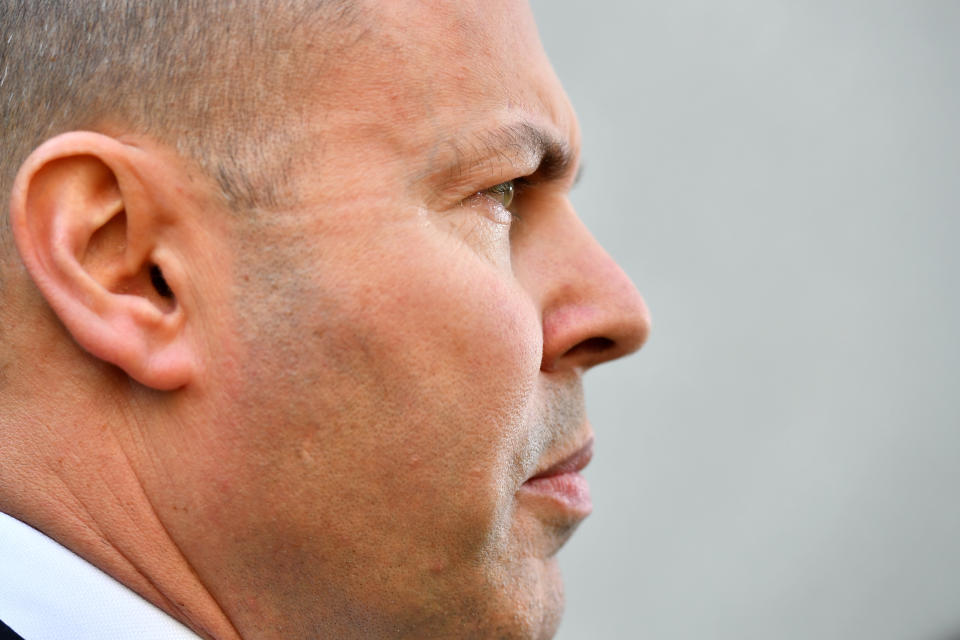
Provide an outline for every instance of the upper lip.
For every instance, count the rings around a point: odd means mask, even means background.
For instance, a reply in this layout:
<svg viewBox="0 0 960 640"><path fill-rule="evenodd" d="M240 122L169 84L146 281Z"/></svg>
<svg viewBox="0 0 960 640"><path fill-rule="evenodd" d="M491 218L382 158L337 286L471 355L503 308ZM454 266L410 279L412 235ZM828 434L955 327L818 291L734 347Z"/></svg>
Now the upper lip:
<svg viewBox="0 0 960 640"><path fill-rule="evenodd" d="M594 437L591 435L582 446L554 464L539 472L529 479L532 480L559 475L567 473L579 472L587 466L592 458L594 446Z"/></svg>

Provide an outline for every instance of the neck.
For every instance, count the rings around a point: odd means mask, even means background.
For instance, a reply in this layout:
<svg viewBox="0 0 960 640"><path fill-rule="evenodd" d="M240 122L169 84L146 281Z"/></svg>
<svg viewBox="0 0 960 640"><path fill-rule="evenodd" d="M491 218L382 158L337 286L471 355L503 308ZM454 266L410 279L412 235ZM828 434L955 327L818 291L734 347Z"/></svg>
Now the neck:
<svg viewBox="0 0 960 640"><path fill-rule="evenodd" d="M165 528L138 477L138 467L128 455L130 437L136 436L136 424L121 424L116 418L119 412L110 411L109 394L98 393L79 398L76 387L69 390L74 400L69 404L44 405L8 387L0 393L0 455L5 463L0 466L0 510L38 529L128 587L205 638L220 640L240 640L239 635ZM43 412L40 406L57 406L60 410ZM89 415L77 415L82 407L90 407Z"/></svg>

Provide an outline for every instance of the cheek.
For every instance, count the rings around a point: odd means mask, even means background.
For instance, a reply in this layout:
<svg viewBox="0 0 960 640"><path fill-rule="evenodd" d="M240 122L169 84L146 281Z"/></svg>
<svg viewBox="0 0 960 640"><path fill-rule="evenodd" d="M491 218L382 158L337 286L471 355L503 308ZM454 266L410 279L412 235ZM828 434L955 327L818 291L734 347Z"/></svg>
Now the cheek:
<svg viewBox="0 0 960 640"><path fill-rule="evenodd" d="M317 583L332 585L326 601L375 602L385 616L392 605L413 602L447 603L452 593L469 593L477 603L489 595L490 575L512 575L513 538L531 536L525 523L515 522L514 494L523 477L520 462L540 435L534 419L542 344L537 307L511 275L462 244L431 235L368 245L366 254L354 248L329 251L320 270L306 265L272 286L245 331L243 386L229 415L234 441L220 450L216 477L232 478L235 484L209 495L217 519L235 518L236 537L251 549L241 559L264 559L266 573L292 591ZM243 509L238 509L236 487L243 487ZM363 571L375 567L377 588ZM416 253L400 249L411 246L423 247Z"/></svg>
<svg viewBox="0 0 960 640"><path fill-rule="evenodd" d="M305 336L284 375L298 384L281 430L299 434L275 469L297 467L296 476L306 480L297 490L303 530L294 537L308 541L319 525L325 536L305 544L330 546L326 558L348 553L364 566L391 567L382 574L392 590L417 589L410 597L444 599L444 593L483 581L476 573L481 558L502 558L511 533L515 490L521 481L518 462L534 437L529 416L534 400L542 347L538 314L528 295L510 276L475 253L439 242L415 255L404 252L384 253L326 287L324 306L296 314L309 324L296 332Z"/></svg>
<svg viewBox="0 0 960 640"><path fill-rule="evenodd" d="M541 361L542 338L538 314L528 295L508 273L462 244L428 233L402 241L396 236L359 260L355 250L327 256L326 265L343 265L325 270L315 292L291 296L292 305L315 299L296 310L295 348L285 345L285 364L278 373L290 386L283 388L286 432L299 432L298 451L287 451L287 462L305 460L323 473L317 484L345 488L365 507L350 506L357 521L343 527L371 530L365 519L378 518L377 527L402 524L424 536L424 529L474 548L505 532L519 473L517 462L531 440L529 415ZM316 502L330 501L329 491L320 488ZM416 252L395 249L411 246L422 247ZM342 488L336 502L343 502Z"/></svg>
<svg viewBox="0 0 960 640"><path fill-rule="evenodd" d="M402 408L409 435L418 438L423 451L442 449L445 460L455 459L469 467L493 466L491 456L503 451L518 434L540 368L542 335L536 310L526 293L501 269L465 250L443 256L452 249L437 247L434 261L407 255L394 256L387 273L380 272L376 289L369 290L369 297L350 296L354 304L347 343L365 343L360 368L375 373L380 396L392 406Z"/></svg>

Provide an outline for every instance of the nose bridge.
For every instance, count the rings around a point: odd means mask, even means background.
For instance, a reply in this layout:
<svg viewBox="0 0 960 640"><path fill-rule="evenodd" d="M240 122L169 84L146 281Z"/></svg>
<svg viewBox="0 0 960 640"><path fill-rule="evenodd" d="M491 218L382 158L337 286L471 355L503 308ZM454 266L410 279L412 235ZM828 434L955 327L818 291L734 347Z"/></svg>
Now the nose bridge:
<svg viewBox="0 0 960 640"><path fill-rule="evenodd" d="M629 278L580 221L566 201L564 206L550 213L529 238L532 244L526 247L533 254L525 260L526 278L540 304L543 328L544 350L541 368L546 371L570 368L581 370L631 353L640 348L646 339L650 328L650 316L645 302Z"/></svg>

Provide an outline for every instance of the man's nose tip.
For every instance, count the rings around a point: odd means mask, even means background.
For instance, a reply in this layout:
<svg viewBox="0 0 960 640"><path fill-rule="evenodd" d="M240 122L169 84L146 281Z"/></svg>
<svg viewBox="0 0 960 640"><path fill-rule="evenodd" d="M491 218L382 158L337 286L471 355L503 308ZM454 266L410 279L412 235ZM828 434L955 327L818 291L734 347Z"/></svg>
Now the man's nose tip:
<svg viewBox="0 0 960 640"><path fill-rule="evenodd" d="M544 350L541 368L545 371L572 368L584 371L596 365L628 355L640 349L647 339L651 326L650 314L644 299L629 278L613 260L600 247L598 255L594 254L592 269L579 271L584 278L580 295L570 297L544 316Z"/></svg>

